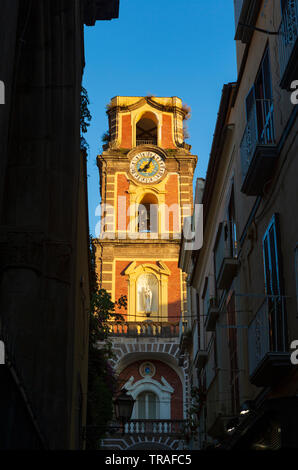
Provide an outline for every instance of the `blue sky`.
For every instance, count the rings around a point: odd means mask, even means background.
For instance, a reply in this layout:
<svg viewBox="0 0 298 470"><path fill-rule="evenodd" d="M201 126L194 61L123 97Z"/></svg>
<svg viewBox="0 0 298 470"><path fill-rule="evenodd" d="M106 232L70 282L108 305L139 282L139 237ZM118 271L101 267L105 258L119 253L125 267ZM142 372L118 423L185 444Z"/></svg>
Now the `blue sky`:
<svg viewBox="0 0 298 470"><path fill-rule="evenodd" d="M99 218L95 216L95 210L100 201L98 170L96 164L96 157L101 151L101 137L107 130L108 123L105 107L112 97L117 95L130 96L144 96L148 94L159 96L179 96L191 109L191 118L188 122L188 130L190 137L187 142L192 145L192 153L198 155L198 162L195 177L205 177L223 84L236 80L236 60L234 36L235 30L233 4L232 0L150 0L120 0L120 14L117 20L97 22L95 27L85 27L85 47L86 65L83 82L88 91L92 121L86 137L90 147L88 159L88 181L90 232L94 235Z"/></svg>

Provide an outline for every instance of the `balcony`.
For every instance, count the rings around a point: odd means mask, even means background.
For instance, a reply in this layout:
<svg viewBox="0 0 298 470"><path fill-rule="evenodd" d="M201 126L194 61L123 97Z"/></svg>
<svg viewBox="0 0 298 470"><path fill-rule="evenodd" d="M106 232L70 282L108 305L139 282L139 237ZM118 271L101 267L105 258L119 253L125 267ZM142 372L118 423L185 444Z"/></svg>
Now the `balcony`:
<svg viewBox="0 0 298 470"><path fill-rule="evenodd" d="M233 241L233 232L232 228L231 223L226 221L220 224L218 233L214 252L215 260L215 264L216 284L218 289L229 289L233 280L237 273L238 266L237 253L237 245L236 241ZM213 312L213 318L215 313ZM211 315L210 318L211 321Z"/></svg>
<svg viewBox="0 0 298 470"><path fill-rule="evenodd" d="M280 72L281 83L280 84L281 88L289 89L292 81L298 79L298 62L297 58L298 54L298 0L287 0L282 16L282 19L279 31L279 50Z"/></svg>
<svg viewBox="0 0 298 470"><path fill-rule="evenodd" d="M216 322L219 314L219 311L216 300L215 298L212 298L208 300L208 308L205 320L205 329L210 332L215 331L216 326Z"/></svg>
<svg viewBox="0 0 298 470"><path fill-rule="evenodd" d="M256 315L250 324L248 330L249 374L251 383L257 386L267 386L271 385L282 378L290 369L290 360L286 338L286 324L285 299L281 297L275 297L274 299L270 298L266 298L259 309Z"/></svg>
<svg viewBox="0 0 298 470"><path fill-rule="evenodd" d="M144 140L140 139L136 139L136 146L147 145L157 145L157 139L155 138L151 138L153 139L146 139Z"/></svg>
<svg viewBox="0 0 298 470"><path fill-rule="evenodd" d="M128 322L114 323L110 325L110 332L111 336L116 337L140 338L141 337L155 337L170 338L179 337L179 322L159 322L145 321L143 322Z"/></svg>
<svg viewBox="0 0 298 470"><path fill-rule="evenodd" d="M135 435L160 436L164 435L178 437L182 438L184 436L187 424L185 420L169 420L147 419L137 419L135 420L131 420L124 425L124 433L130 435Z"/></svg>
<svg viewBox="0 0 298 470"><path fill-rule="evenodd" d="M264 186L271 176L278 156L277 148L275 142L273 115L273 100L255 99L253 103L241 144L240 149L243 177L243 182L241 190L244 194L251 196L262 195Z"/></svg>

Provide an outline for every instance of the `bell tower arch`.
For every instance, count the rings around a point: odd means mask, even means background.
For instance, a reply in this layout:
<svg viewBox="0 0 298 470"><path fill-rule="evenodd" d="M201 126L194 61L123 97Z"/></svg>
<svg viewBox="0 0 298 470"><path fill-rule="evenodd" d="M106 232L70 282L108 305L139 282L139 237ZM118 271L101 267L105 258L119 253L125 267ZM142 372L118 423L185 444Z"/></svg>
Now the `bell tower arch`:
<svg viewBox="0 0 298 470"><path fill-rule="evenodd" d="M102 223L100 236L95 240L97 267L100 286L108 291L114 301L123 295L127 296L128 306L123 323L110 325L114 352L125 363L125 355L129 362L129 376L125 382L131 394L139 399L138 409L144 423L134 422L135 415L126 429L127 439L138 431L147 444L157 443L157 434L160 445L165 445L170 428L174 431L175 438L171 444L171 448L183 439L183 426L189 391L185 372L187 365L182 358L178 358L179 332L186 299L186 287L184 275L178 267L179 249L184 218L191 215L193 207L192 183L197 157L190 152L191 148L183 139L183 121L186 116L181 99L174 97L125 97L117 96L108 104L109 130L110 140L97 160L100 174L100 188L102 212ZM155 376L147 377L140 375L143 365L152 362ZM116 437L122 441L122 448L127 448L126 437ZM168 363L165 357L172 358L175 370ZM151 416L152 427L147 422ZM111 446L112 436L106 446Z"/></svg>

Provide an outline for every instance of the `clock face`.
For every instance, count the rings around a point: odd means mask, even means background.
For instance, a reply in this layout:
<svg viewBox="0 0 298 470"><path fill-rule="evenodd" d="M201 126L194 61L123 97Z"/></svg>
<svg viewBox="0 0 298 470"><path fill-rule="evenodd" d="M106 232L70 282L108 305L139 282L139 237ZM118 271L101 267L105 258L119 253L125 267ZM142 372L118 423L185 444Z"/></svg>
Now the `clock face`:
<svg viewBox="0 0 298 470"><path fill-rule="evenodd" d="M134 156L131 161L130 166L130 171L132 175L138 182L143 183L153 183L159 181L163 176L165 172L165 164L162 158L157 154L153 152L149 151L144 151Z"/></svg>

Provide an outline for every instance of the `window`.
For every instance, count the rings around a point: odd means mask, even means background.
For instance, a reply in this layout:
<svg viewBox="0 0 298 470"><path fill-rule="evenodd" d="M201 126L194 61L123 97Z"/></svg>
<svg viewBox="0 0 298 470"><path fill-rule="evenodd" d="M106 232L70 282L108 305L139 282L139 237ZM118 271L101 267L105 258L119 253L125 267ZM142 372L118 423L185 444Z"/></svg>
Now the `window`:
<svg viewBox="0 0 298 470"><path fill-rule="evenodd" d="M152 392L143 392L138 395L137 400L137 411L138 419L159 419L159 400L157 396L157 395Z"/></svg>
<svg viewBox="0 0 298 470"><path fill-rule="evenodd" d="M281 0L281 4L282 16L278 39L279 41L279 51L280 73L281 82L280 84L281 88L289 90L291 82L297 78L297 60L295 51L298 37L298 5L297 0Z"/></svg>
<svg viewBox="0 0 298 470"><path fill-rule="evenodd" d="M279 235L279 221L278 214L275 214L272 219L263 238L263 252L264 266L265 288L267 296L269 320L269 330L271 346L279 350L283 350L285 342L285 324L284 299L282 296L283 289L281 284L282 280L281 275L281 263Z"/></svg>
<svg viewBox="0 0 298 470"><path fill-rule="evenodd" d="M246 99L246 108L247 122L252 123L256 122L256 128L251 127L251 131L256 133L250 137L254 140L256 138L259 143L266 144L274 143L273 109L271 77L269 54L269 48L267 47L262 60L255 82Z"/></svg>
<svg viewBox="0 0 298 470"><path fill-rule="evenodd" d="M265 284L266 294L269 296L277 296L281 295L280 271L279 250L278 223L278 216L279 215L275 214L272 219L266 232L263 239L263 250L264 264Z"/></svg>

